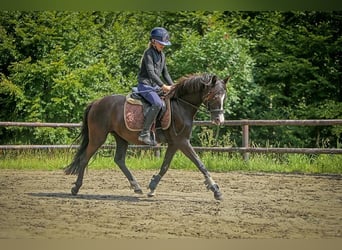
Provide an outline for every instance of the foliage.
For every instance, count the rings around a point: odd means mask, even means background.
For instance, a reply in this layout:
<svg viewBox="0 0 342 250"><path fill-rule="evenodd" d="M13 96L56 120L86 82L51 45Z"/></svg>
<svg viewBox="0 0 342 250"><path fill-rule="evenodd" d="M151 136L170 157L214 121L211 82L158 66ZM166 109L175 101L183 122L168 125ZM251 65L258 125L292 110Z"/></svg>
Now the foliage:
<svg viewBox="0 0 342 250"><path fill-rule="evenodd" d="M341 86L341 76L339 55L341 51L341 12L268 12L234 13L234 17L238 16L242 22L241 26L234 25L236 32L253 41L254 46L251 50L251 54L255 61L254 74L255 80L262 89L257 104L258 108L251 118L268 119L333 119L341 118L341 109L335 109L328 108L327 103L333 102L338 107L342 101ZM341 133L324 128L313 127L311 128L298 128L293 132L286 129L277 128L275 139L283 144L310 146L323 146L318 142L320 137L324 137L331 142L330 146L338 147ZM269 130L265 134L260 130L255 135L257 144L270 136ZM329 117L323 114L329 112Z"/></svg>
<svg viewBox="0 0 342 250"><path fill-rule="evenodd" d="M225 107L225 112L227 119L237 119L248 118L255 111L254 106L255 101L259 95L260 89L254 81L252 73L253 65L253 60L248 54L250 43L245 39L237 38L230 34L229 30L216 27L210 27L207 31L202 31L203 36L196 32L191 32L187 30L181 33L181 44L183 45L180 49L173 53L171 57L170 68L174 75L179 77L184 75L201 72L209 72L217 75L223 79L228 76L232 76L228 85L228 96ZM192 140L196 144L203 145L203 141L200 137L206 132L201 128L197 127L194 131ZM196 117L199 120L208 120L210 117L207 110L204 111L200 110ZM221 128L221 134L231 133L226 128Z"/></svg>
<svg viewBox="0 0 342 250"><path fill-rule="evenodd" d="M0 11L0 121L80 122L86 105L97 98L114 93L128 93L136 83L136 76L142 54L147 45L150 31L154 26L164 26L170 31L172 46L165 49L170 73L175 80L187 73L208 72L224 77L231 74L225 110L226 119L336 119L342 117L341 70L341 12L299 11L280 12L276 11L187 11L171 12L125 11L120 12L104 11L85 12L63 11ZM341 126L328 127L258 127L251 130L252 141L254 145L341 147ZM75 135L75 131L52 129L0 128L0 143L69 143ZM240 144L240 129L224 128L194 128L192 142L196 145L202 144L209 145L216 144L207 135L215 135L217 145ZM205 120L210 116L203 110L199 110L196 119Z"/></svg>

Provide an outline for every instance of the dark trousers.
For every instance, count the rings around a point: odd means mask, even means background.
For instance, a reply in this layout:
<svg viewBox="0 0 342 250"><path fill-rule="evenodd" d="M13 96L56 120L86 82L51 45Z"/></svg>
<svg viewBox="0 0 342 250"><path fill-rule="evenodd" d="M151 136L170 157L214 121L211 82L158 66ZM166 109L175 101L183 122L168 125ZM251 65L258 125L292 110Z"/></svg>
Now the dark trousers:
<svg viewBox="0 0 342 250"><path fill-rule="evenodd" d="M140 95L153 106L160 108L163 106L163 103L160 97L157 92L158 92L160 88L157 86L158 87L154 87L141 83L139 83L137 87Z"/></svg>

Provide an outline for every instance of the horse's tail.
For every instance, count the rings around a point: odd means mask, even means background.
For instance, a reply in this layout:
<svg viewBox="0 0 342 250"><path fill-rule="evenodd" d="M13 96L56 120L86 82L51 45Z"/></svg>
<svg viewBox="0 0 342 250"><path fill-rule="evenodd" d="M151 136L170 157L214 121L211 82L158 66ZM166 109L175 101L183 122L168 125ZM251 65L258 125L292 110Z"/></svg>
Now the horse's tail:
<svg viewBox="0 0 342 250"><path fill-rule="evenodd" d="M65 174L70 175L74 174L75 175L79 173L81 167L80 166L80 162L87 147L89 142L88 127L88 114L92 106L92 103L87 106L87 107L84 113L81 131L76 140L80 138L81 139L81 143L75 156L74 157L73 161L67 166L66 166L64 170Z"/></svg>

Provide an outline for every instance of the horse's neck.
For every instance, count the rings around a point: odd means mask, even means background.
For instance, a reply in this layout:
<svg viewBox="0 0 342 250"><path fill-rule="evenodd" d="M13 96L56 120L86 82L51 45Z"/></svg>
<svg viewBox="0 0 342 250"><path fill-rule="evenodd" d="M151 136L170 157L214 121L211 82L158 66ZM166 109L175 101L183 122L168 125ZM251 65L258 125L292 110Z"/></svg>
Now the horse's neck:
<svg viewBox="0 0 342 250"><path fill-rule="evenodd" d="M171 124L176 134L178 135L184 132L189 133L191 133L191 129L193 122L195 116L198 110L200 104L196 103L196 105L193 104L185 98L178 97L171 100L172 118Z"/></svg>
<svg viewBox="0 0 342 250"><path fill-rule="evenodd" d="M188 101L187 99L183 98L179 98L181 97L177 98L178 104L179 102L183 104L182 106L184 106L184 108L188 108L185 106L191 107L195 112L199 109L199 105L200 107L201 103L196 103L198 102L194 103L192 100Z"/></svg>
<svg viewBox="0 0 342 250"><path fill-rule="evenodd" d="M190 106L199 108L202 103L203 102L202 97L200 93L190 93L192 94L188 94L181 96L177 97L180 99L184 101L183 102L188 104Z"/></svg>
<svg viewBox="0 0 342 250"><path fill-rule="evenodd" d="M202 103L202 100L199 94L197 97L196 94L191 94L193 95L187 94L189 95L180 96L176 98L175 99L176 102L178 107L181 109L181 113L185 112L191 116L194 116L197 112Z"/></svg>

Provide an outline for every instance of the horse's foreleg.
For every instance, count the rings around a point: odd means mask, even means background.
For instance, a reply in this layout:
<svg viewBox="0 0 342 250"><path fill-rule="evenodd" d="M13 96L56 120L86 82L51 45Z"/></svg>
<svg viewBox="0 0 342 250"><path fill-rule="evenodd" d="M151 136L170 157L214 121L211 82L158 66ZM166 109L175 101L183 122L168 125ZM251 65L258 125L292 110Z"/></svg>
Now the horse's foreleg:
<svg viewBox="0 0 342 250"><path fill-rule="evenodd" d="M158 174L153 176L150 182L149 187L150 191L148 194L149 197L153 197L155 194L155 190L161 179L164 176L168 169L170 165L170 163L173 157L177 150L177 147L174 145L169 144L167 149L165 155L161 168Z"/></svg>
<svg viewBox="0 0 342 250"><path fill-rule="evenodd" d="M128 142L124 140L116 135L115 136L117 144L114 160L115 163L117 164L128 180L131 186L135 193L139 194L143 193L141 188L139 184L133 175L129 170L126 165L125 160L127 150L128 146Z"/></svg>
<svg viewBox="0 0 342 250"><path fill-rule="evenodd" d="M184 144L181 144L180 149L198 168L204 176L205 178L205 182L204 182L207 188L213 192L214 194L215 199L219 200L223 200L223 196L219 189L218 185L213 180L205 166L200 159L194 150L189 141L188 139Z"/></svg>

